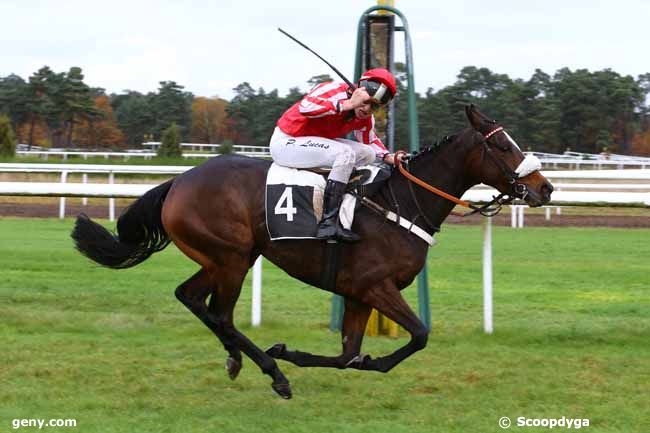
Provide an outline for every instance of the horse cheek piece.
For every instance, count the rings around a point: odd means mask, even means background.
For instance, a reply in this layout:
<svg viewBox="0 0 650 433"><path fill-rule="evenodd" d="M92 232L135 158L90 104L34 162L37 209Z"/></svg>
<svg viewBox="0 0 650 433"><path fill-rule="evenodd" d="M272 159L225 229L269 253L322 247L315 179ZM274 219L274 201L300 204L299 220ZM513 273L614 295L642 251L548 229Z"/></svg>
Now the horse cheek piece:
<svg viewBox="0 0 650 433"><path fill-rule="evenodd" d="M424 265L428 246L425 241L366 207L359 209L353 228L363 238L359 243L346 245L341 252L340 268L332 291L345 297L345 307L342 331L342 353L337 356L324 356L291 350L280 342L264 352L234 326L233 313L245 275L261 254L293 277L319 288L325 247L323 242L308 240L270 241L265 224L265 178L271 162L240 156L219 156L149 191L125 210L118 221L115 235L83 215L78 217L71 235L79 252L101 265L117 269L135 266L172 242L201 268L176 289L176 297L213 332L228 353L225 365L231 379L235 379L242 368L242 352L272 379L272 388L282 397L291 398L291 387L275 361L281 359L303 367L349 368L386 372L427 344L428 331L402 297L400 291L411 283ZM525 200L533 207L549 201L552 187L539 172L526 173L533 167L502 133L485 136L499 126L469 106L466 113L472 126L449 138L439 145L425 149L407 163L410 174L458 198L470 187L481 182L494 186L504 194L511 194L512 180L526 188ZM375 204L413 222L433 236L454 206L450 200L433 194L409 180L396 169L384 186L370 197ZM374 358L360 353L365 327L372 307L396 322L410 334L409 342L391 354ZM507 153L492 147L511 149Z"/></svg>

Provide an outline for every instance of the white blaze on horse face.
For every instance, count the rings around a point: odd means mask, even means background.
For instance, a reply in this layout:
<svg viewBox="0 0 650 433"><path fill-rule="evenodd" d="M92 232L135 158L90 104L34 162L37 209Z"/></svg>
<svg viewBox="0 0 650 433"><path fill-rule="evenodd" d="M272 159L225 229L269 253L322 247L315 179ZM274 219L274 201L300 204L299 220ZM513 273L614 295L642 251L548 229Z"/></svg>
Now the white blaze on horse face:
<svg viewBox="0 0 650 433"><path fill-rule="evenodd" d="M542 167L541 161L533 155L527 155L514 172L521 178L541 169ZM511 136L504 130L503 133L515 148L521 152L521 149Z"/></svg>
<svg viewBox="0 0 650 433"><path fill-rule="evenodd" d="M521 151L520 147L518 145L510 135L504 130L502 132L504 133L507 138L511 143L513 145L519 150Z"/></svg>
<svg viewBox="0 0 650 433"><path fill-rule="evenodd" d="M524 177L532 173L541 169L542 167L541 161L537 157L533 155L527 155L517 168L515 171L520 178Z"/></svg>

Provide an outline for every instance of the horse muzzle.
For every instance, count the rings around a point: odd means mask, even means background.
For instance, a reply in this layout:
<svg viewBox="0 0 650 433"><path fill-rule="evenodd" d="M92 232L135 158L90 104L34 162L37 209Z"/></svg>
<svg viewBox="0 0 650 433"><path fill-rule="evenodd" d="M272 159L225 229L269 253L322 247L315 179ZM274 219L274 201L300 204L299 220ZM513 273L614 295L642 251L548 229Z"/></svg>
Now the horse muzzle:
<svg viewBox="0 0 650 433"><path fill-rule="evenodd" d="M539 186L535 188L525 185L525 192L519 196L531 207L537 207L542 206L550 202L551 196L554 189L551 183L544 179Z"/></svg>

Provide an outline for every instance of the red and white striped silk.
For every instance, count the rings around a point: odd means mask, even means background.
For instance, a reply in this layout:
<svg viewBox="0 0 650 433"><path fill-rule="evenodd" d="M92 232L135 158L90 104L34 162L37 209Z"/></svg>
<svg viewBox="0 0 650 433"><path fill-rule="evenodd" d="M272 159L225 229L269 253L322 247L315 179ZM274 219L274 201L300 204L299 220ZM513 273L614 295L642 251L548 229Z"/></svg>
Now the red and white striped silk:
<svg viewBox="0 0 650 433"><path fill-rule="evenodd" d="M372 147L378 158L389 152L374 131L375 122L373 115L365 119L349 118L349 112L337 112L337 104L348 99L347 91L349 86L344 83L326 82L316 86L301 100L288 109L278 121L277 126L285 133L291 136L315 136L333 139L345 137L348 133L353 132L356 140Z"/></svg>
<svg viewBox="0 0 650 433"><path fill-rule="evenodd" d="M299 110L302 115L311 118L316 118L324 116L337 114L337 103L342 102L347 99L347 84L343 83L328 82L319 84L308 94L300 101Z"/></svg>

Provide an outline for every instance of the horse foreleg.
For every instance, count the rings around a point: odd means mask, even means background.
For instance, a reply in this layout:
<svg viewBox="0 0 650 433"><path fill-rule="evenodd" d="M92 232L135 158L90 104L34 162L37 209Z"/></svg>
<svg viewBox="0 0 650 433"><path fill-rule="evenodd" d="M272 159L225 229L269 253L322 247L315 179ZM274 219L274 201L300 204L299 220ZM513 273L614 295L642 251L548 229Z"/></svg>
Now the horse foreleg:
<svg viewBox="0 0 650 433"><path fill-rule="evenodd" d="M411 309L409 305L403 298L398 288L391 283L387 283L368 291L364 298L366 302L383 314L400 325L410 333L411 338L408 343L391 354L386 356L373 359L366 355L357 357L348 364L349 367L364 370L387 372L409 356L425 347L428 339L428 330Z"/></svg>
<svg viewBox="0 0 650 433"><path fill-rule="evenodd" d="M301 367L326 367L344 369L352 359L358 356L361 346L367 321L371 311L371 307L367 305L345 298L345 310L342 331L342 353L337 356L322 356L300 351L287 351L285 344L276 344L265 352L274 358L285 360Z"/></svg>

